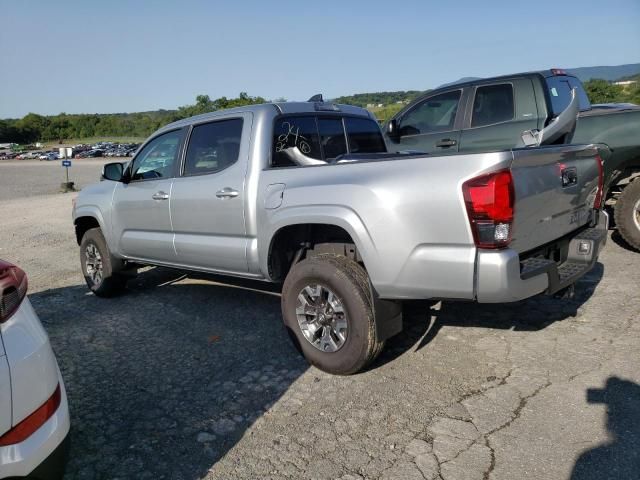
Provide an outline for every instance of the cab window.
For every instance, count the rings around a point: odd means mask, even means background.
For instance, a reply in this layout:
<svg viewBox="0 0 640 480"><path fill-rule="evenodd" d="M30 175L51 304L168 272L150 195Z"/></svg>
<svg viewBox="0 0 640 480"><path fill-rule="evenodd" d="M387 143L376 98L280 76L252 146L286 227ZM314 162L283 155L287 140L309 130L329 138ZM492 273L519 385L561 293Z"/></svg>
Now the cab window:
<svg viewBox="0 0 640 480"><path fill-rule="evenodd" d="M321 146L322 144L323 156L324 161L334 159L340 155L347 153L347 148L342 118L318 118L318 124Z"/></svg>
<svg viewBox="0 0 640 480"><path fill-rule="evenodd" d="M149 142L136 156L133 162L131 180L133 181L165 178L172 177L177 159L182 136L182 130L176 130L158 136Z"/></svg>
<svg viewBox="0 0 640 480"><path fill-rule="evenodd" d="M300 165L300 154L312 160L315 164L332 163L336 158L349 153L381 153L386 152L386 147L378 124L371 118L329 115L308 115L303 116L283 116L276 120L273 138L273 145L271 167L287 167Z"/></svg>
<svg viewBox="0 0 640 480"><path fill-rule="evenodd" d="M321 160L322 156L317 124L315 116L286 116L277 120L274 131L273 141L272 164L273 167L281 167L296 166L294 148L311 159Z"/></svg>

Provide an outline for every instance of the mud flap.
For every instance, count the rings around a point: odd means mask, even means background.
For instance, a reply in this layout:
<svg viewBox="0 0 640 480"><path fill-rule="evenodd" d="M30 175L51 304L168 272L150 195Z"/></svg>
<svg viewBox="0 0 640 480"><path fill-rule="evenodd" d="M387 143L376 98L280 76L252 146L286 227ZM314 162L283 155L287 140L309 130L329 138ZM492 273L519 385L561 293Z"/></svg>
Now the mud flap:
<svg viewBox="0 0 640 480"><path fill-rule="evenodd" d="M370 289L373 302L373 309L375 321L377 341L383 341L401 332L403 328L402 306L402 302L390 300L381 299L372 284L369 282Z"/></svg>

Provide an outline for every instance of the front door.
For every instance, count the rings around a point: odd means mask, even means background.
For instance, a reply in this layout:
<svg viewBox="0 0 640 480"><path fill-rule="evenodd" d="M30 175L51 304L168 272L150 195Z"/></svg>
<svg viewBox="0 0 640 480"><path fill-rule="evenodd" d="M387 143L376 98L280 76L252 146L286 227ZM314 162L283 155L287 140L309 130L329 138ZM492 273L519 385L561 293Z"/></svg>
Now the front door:
<svg viewBox="0 0 640 480"><path fill-rule="evenodd" d="M414 150L429 153L457 153L460 134L460 130L456 126L456 119L462 91L458 89L430 97L419 103L398 119L398 126L399 140L391 146L397 151Z"/></svg>
<svg viewBox="0 0 640 480"><path fill-rule="evenodd" d="M247 273L248 269L246 253L247 245L247 235L245 225L245 178L247 170L252 119L251 113L244 113L239 115L193 126L187 145L182 174L174 181L172 194L171 207L177 261L181 266L234 273Z"/></svg>
<svg viewBox="0 0 640 480"><path fill-rule="evenodd" d="M173 181L177 167L183 134L183 130L175 130L156 137L147 143L133 160L129 171L130 181L126 183L119 183L114 192L112 213L113 237L118 240L118 252L126 257L163 263L174 263L176 255L173 245L173 235L170 214L170 202Z"/></svg>

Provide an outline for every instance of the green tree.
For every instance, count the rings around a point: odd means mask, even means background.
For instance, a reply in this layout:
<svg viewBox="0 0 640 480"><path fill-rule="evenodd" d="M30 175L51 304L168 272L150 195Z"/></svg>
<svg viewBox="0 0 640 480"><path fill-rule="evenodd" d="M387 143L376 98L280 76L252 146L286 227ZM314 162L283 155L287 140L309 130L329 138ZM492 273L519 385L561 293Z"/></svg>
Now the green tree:
<svg viewBox="0 0 640 480"><path fill-rule="evenodd" d="M597 79L592 79L583 84L591 103L595 104L600 103L609 103L624 102L625 100L624 90L622 86L612 84L605 80Z"/></svg>

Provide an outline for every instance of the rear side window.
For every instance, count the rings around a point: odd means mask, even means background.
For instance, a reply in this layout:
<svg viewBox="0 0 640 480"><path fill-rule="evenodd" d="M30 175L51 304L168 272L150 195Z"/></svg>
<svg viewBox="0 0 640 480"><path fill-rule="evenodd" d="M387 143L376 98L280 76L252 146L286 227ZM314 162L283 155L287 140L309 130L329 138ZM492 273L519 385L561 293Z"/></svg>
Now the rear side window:
<svg viewBox="0 0 640 480"><path fill-rule="evenodd" d="M303 154L314 159L321 160L322 157L318 132L318 128L315 116L293 116L291 117L282 117L276 121L274 132L272 163L272 167L285 167L298 165L293 160L295 157L292 151L296 148Z"/></svg>
<svg viewBox="0 0 640 480"><path fill-rule="evenodd" d="M344 121L349 142L349 149L351 153L382 153L386 152L386 147L378 124L372 120L363 118L345 117Z"/></svg>
<svg viewBox="0 0 640 480"><path fill-rule="evenodd" d="M582 85L578 79L570 76L561 75L546 78L546 82L548 90L551 105L551 112L553 116L559 115L569 105L571 98L570 92L572 88L576 88L579 102L579 109L582 111L589 110L591 107L588 97Z"/></svg>
<svg viewBox="0 0 640 480"><path fill-rule="evenodd" d="M229 119L195 126L192 131L187 150L184 169L184 175L194 175L215 173L227 168L238 160L243 123L243 119Z"/></svg>
<svg viewBox="0 0 640 480"><path fill-rule="evenodd" d="M478 87L476 91L474 102L471 126L475 127L494 124L512 120L514 117L514 99L513 88L511 84L500 84Z"/></svg>

